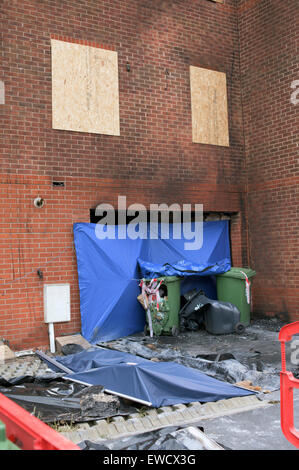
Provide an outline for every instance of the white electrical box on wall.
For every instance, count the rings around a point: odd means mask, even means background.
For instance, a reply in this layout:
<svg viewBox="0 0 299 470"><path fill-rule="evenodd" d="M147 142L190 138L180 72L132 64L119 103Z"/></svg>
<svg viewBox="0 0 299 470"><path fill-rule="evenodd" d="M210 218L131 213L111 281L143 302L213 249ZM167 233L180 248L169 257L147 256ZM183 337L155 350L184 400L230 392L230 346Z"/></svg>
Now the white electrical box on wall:
<svg viewBox="0 0 299 470"><path fill-rule="evenodd" d="M45 323L49 323L64 322L70 321L70 284L44 284L44 319Z"/></svg>

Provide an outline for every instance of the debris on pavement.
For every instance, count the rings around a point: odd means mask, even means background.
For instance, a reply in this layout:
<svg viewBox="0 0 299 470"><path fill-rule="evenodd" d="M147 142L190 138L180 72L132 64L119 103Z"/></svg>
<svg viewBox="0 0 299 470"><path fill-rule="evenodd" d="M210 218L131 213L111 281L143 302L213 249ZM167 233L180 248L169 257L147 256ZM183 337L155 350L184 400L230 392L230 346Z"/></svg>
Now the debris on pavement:
<svg viewBox="0 0 299 470"><path fill-rule="evenodd" d="M77 351L84 349L89 349L92 345L84 338L79 334L75 334L77 335L73 335L57 337L56 336L55 340L57 352L58 354L63 353L63 348L66 350L72 348L68 345L75 345L73 346L72 346L74 350L73 353L75 352L75 348ZM78 347L76 349L76 344Z"/></svg>
<svg viewBox="0 0 299 470"><path fill-rule="evenodd" d="M55 380L50 380L39 378L27 377L16 380L14 385L0 378L0 393L9 398L36 416L42 421L48 423L66 422L75 423L79 423L118 416L128 415L136 412L136 408L117 397L105 394L102 387L87 387L83 385L74 383L69 383L59 378Z"/></svg>
<svg viewBox="0 0 299 470"><path fill-rule="evenodd" d="M80 403L82 414L99 419L99 417L108 416L115 416L121 414L121 410L120 401L119 397L114 396L104 393L102 386L92 386L81 392Z"/></svg>
<svg viewBox="0 0 299 470"><path fill-rule="evenodd" d="M245 380L240 382L239 382L235 384L235 385L249 389L255 390L256 391L262 391L262 388L259 386L254 386L251 381ZM269 391L264 391L264 393L269 393Z"/></svg>
<svg viewBox="0 0 299 470"><path fill-rule="evenodd" d="M224 450L224 448L204 434L198 427L192 426L187 427L167 427L150 432L138 434L120 439L100 440L93 442L87 440L77 444L83 450L167 450Z"/></svg>
<svg viewBox="0 0 299 470"><path fill-rule="evenodd" d="M184 351L184 347L179 350L156 343L156 349L149 348L143 338L137 337L130 337L117 340L106 343L101 343L101 346L139 356L149 360L170 361L192 368L196 369L206 374L219 380L226 381L232 384L246 380L250 381L262 389L273 391L279 389L280 383L279 371L269 365L254 362L249 365L245 365L230 355L224 352L208 359L201 355L194 356Z"/></svg>
<svg viewBox="0 0 299 470"><path fill-rule="evenodd" d="M197 401L204 402L221 400L222 399L248 395L251 391L246 391L234 385L209 376L201 371L170 361L153 362L138 356L114 350L101 348L92 349L64 357L56 357L55 369L61 364L63 369L72 371L64 376L65 379L87 385L102 385L106 391L149 406L157 407Z"/></svg>
<svg viewBox="0 0 299 470"><path fill-rule="evenodd" d="M169 426L196 426L204 420L210 420L222 416L273 406L268 394L279 390L280 354L277 333L278 323L272 319L267 321L253 323L243 335L230 334L216 337L201 329L194 332L182 333L177 337L145 337L142 333L86 348L73 339L76 335L67 338L65 344L61 344L59 356L43 356L54 362L58 359L66 365L72 356L83 354L89 351L110 350L119 355L124 353L159 364L167 362L171 362L192 368L219 380L253 392L251 396L227 399L203 404L199 401L185 405L164 406L160 408L151 408L105 392L102 384L89 386L62 379L71 368L66 367L66 371L52 368L37 351L26 356L21 355L0 365L0 393L4 393L23 407L48 424L58 426L60 432L77 444L81 442L84 449L93 449L95 445L113 445L124 446L133 445L133 441L120 442L119 438L133 438L137 431L151 435L159 429ZM163 445L182 445L169 434ZM143 444L138 441L137 448L141 449ZM157 433L154 438L160 439Z"/></svg>

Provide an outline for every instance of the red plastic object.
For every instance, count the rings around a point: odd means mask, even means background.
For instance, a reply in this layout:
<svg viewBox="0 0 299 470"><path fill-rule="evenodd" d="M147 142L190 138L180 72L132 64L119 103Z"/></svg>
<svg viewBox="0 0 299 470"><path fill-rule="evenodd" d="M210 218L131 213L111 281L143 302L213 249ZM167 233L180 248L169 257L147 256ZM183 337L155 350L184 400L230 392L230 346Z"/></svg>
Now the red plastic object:
<svg viewBox="0 0 299 470"><path fill-rule="evenodd" d="M60 434L11 400L2 394L0 394L0 419L5 425L6 433L6 437L22 450L81 450L78 446L73 443Z"/></svg>
<svg viewBox="0 0 299 470"><path fill-rule="evenodd" d="M279 335L279 340L281 343L281 350L282 370L280 374L280 384L281 406L281 426L283 433L289 442L291 442L295 447L299 448L299 431L295 429L294 424L293 394L293 388L299 388L299 380L295 378L292 373L286 370L286 358L285 343L291 340L292 336L299 333L299 321L281 327Z"/></svg>

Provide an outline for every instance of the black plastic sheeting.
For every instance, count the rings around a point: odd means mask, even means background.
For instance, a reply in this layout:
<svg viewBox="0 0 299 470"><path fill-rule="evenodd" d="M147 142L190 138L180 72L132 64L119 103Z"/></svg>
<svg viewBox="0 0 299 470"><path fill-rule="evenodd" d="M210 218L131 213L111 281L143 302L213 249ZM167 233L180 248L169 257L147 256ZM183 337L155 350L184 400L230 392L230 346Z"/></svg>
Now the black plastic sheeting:
<svg viewBox="0 0 299 470"><path fill-rule="evenodd" d="M181 299L183 305L179 313L180 329L182 331L186 330L195 331L204 326L207 331L212 334L227 334L235 332L239 333L243 332L245 328L240 323L240 310L234 305L232 303L209 299L202 290L195 289L185 294Z"/></svg>
<svg viewBox="0 0 299 470"><path fill-rule="evenodd" d="M158 430L144 433L122 438L107 440L100 442L94 442L87 440L80 443L77 445L83 450L157 450L161 451L190 450L207 450L207 449L204 443L194 437L189 431L189 427L166 427ZM197 429L203 430L201 427Z"/></svg>
<svg viewBox="0 0 299 470"><path fill-rule="evenodd" d="M97 419L105 419L109 417L124 415L128 415L137 411L137 408L130 405L124 400L118 397L108 395L102 392L103 387L99 386L95 386L87 387L81 384L71 382L70 383L57 377L54 379L38 378L27 376L12 379L8 381L0 376L0 392L22 407L45 423L69 422L74 423L91 421Z"/></svg>

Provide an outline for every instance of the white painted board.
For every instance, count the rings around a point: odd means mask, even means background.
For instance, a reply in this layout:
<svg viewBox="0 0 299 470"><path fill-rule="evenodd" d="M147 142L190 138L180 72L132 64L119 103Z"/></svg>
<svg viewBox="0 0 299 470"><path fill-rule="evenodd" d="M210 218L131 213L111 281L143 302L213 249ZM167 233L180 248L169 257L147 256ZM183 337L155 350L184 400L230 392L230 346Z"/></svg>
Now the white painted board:
<svg viewBox="0 0 299 470"><path fill-rule="evenodd" d="M70 284L44 284L44 321L47 323L65 322L70 321Z"/></svg>

